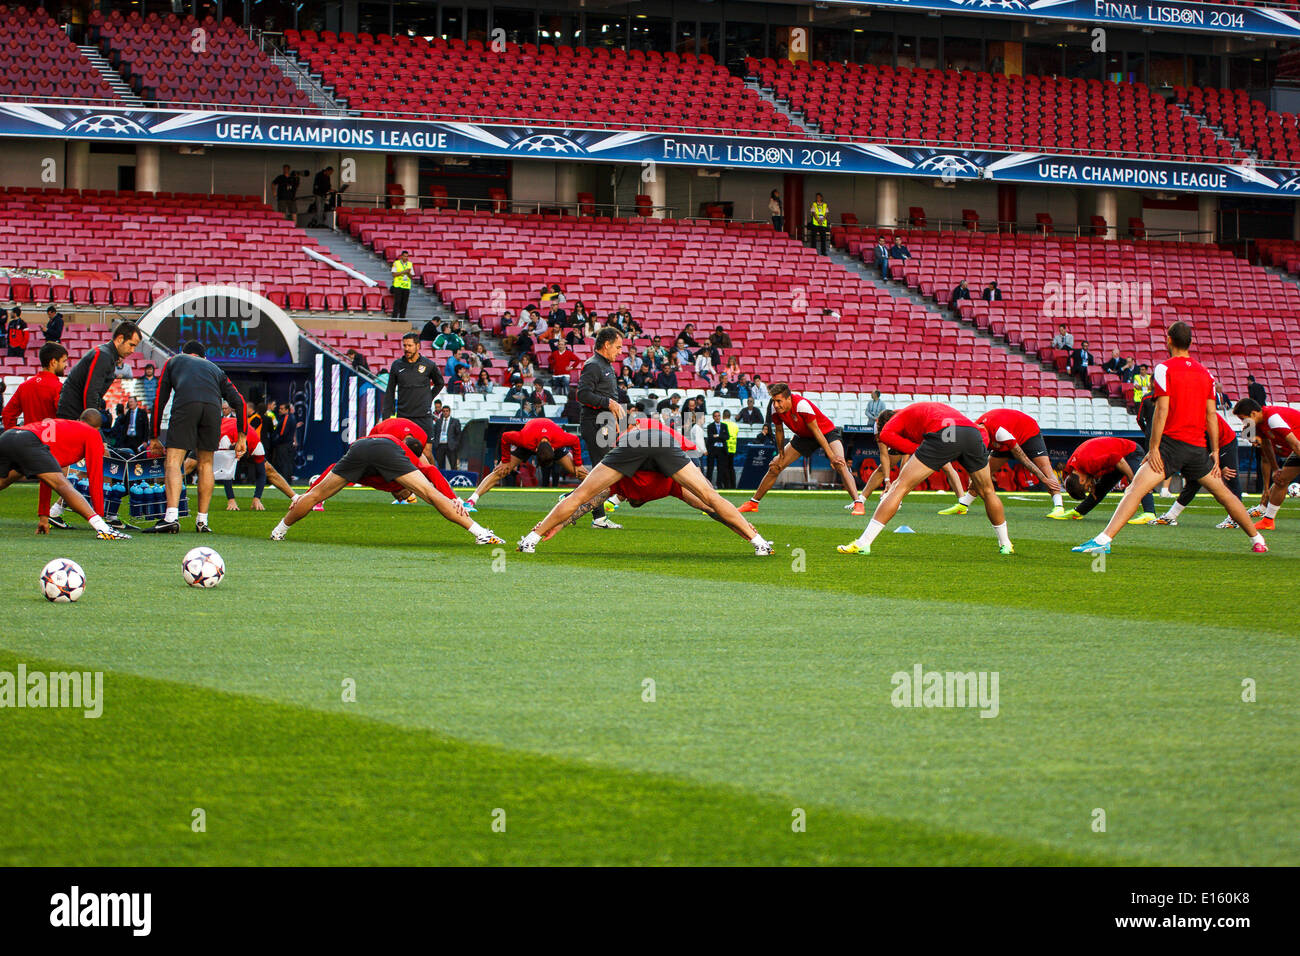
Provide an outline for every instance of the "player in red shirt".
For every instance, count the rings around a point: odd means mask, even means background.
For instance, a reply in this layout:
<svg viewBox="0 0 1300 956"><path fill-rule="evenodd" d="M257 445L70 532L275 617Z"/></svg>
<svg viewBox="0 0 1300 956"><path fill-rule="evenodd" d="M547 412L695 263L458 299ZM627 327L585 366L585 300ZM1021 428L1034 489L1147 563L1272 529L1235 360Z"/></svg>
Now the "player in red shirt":
<svg viewBox="0 0 1300 956"><path fill-rule="evenodd" d="M897 412L886 410L877 418L880 470L885 477L891 472L890 450L910 455L894 482L884 481L885 490L868 525L855 541L837 548L841 554L870 554L870 545L896 513L906 495L936 471L953 462L959 462L970 475L972 488L985 502L987 516L997 535L1000 555L1015 554L1006 525L1004 510L993 483L988 461L987 432L949 405L931 402L913 404Z"/></svg>
<svg viewBox="0 0 1300 956"><path fill-rule="evenodd" d="M851 497L852 514L860 516L865 514L865 498L859 494L850 468L845 459L841 430L810 400L792 391L786 383L774 383L769 389L772 406L776 445L780 452L773 461L752 498L740 507L740 512L756 512L762 499L778 479L782 471L802 457L810 457L820 449L827 457ZM784 443L784 431L788 427L793 434L789 444Z"/></svg>
<svg viewBox="0 0 1300 956"><path fill-rule="evenodd" d="M1239 474L1239 451L1236 431L1227 419L1218 413L1220 454L1221 469L1225 484L1239 500L1242 496ZM1186 482L1176 501L1165 514L1152 523L1157 525L1168 526L1177 525L1179 516L1195 497L1200 487L1199 483ZM1215 527L1222 528L1235 527L1235 522L1229 517ZM1258 520L1256 524L1258 530L1268 530Z"/></svg>
<svg viewBox="0 0 1300 956"><path fill-rule="evenodd" d="M689 460L685 452L696 450L696 445L669 426L648 418L641 418L629 425L618 437L614 445L574 491L562 498L516 547L522 553L534 553L539 542L547 540L596 506L617 485L622 483L625 491L634 492L641 503L667 488L652 477L641 478L642 472L657 475L682 488L682 500L704 511L751 543L757 556L772 555L774 548L741 515L739 511L716 491L696 465Z"/></svg>
<svg viewBox="0 0 1300 956"><path fill-rule="evenodd" d="M414 432L403 438L386 432L362 438L352 444L341 459L317 480L307 492L296 499L271 534L272 540L284 540L289 527L310 513L316 504L325 501L352 483L364 483L398 495L404 488L435 507L445 519L469 531L480 545L505 543L495 533L472 520L444 480L437 487L426 469L438 470L420 459L424 444Z"/></svg>
<svg viewBox="0 0 1300 956"><path fill-rule="evenodd" d="M1131 482L1145 458L1146 451L1138 442L1118 437L1099 437L1089 439L1076 448L1063 469L1066 492L1081 504L1062 515L1066 519L1081 519L1100 503L1121 479ZM1146 513L1154 511L1154 499L1149 493L1141 500Z"/></svg>
<svg viewBox="0 0 1300 956"><path fill-rule="evenodd" d="M42 370L18 386L4 407L2 417L4 429L14 428L18 425L20 416L25 423L32 423L55 417L63 377L69 362L68 352L64 346L55 342L48 342L39 350L39 358Z"/></svg>
<svg viewBox="0 0 1300 956"><path fill-rule="evenodd" d="M1140 501L1167 477L1180 473L1185 481L1196 482L1212 493L1251 540L1253 552L1262 553L1269 549L1241 503L1223 483L1219 459L1219 427L1212 375L1189 356L1193 332L1187 323L1179 321L1168 328L1166 342L1170 358L1156 366L1153 378L1156 399L1150 433L1151 449L1123 495L1105 531L1071 550L1077 553L1110 553L1113 539L1136 512Z"/></svg>
<svg viewBox="0 0 1300 956"><path fill-rule="evenodd" d="M501 438L499 463L483 480L466 502L466 510L472 513L477 511L477 501L502 480L512 474L535 454L539 465L544 467L556 460L567 475L581 480L587 477L588 471L581 463L581 443L579 438L548 419L537 418L528 422L522 429L504 432Z"/></svg>
<svg viewBox="0 0 1300 956"><path fill-rule="evenodd" d="M74 511L88 522L101 540L122 540L131 537L111 528L103 518L103 465L104 443L98 427L102 424L102 415L97 409L86 409L78 420L47 419L26 424L0 433L0 490L25 477L35 477L41 481L38 512L38 534L48 534L51 491L59 495ZM66 477L63 469L84 459L93 505L87 502Z"/></svg>
<svg viewBox="0 0 1300 956"><path fill-rule="evenodd" d="M976 420L976 424L984 427L989 437L990 473L996 475L1013 457L1041 482L1051 493L1054 508L1047 517L1060 518L1065 515L1060 485L1057 479L1038 423L1030 416L1016 409L998 408L989 411ZM968 490L960 495L957 504L940 511L939 515L964 515L976 496Z"/></svg>
<svg viewBox="0 0 1300 956"><path fill-rule="evenodd" d="M1287 495L1288 486L1300 475L1300 411L1286 406L1272 405L1261 406L1251 399L1242 399L1234 408L1234 414L1251 428L1258 439L1263 470L1271 477L1265 497L1262 517L1257 523L1257 529L1271 530L1280 507Z"/></svg>

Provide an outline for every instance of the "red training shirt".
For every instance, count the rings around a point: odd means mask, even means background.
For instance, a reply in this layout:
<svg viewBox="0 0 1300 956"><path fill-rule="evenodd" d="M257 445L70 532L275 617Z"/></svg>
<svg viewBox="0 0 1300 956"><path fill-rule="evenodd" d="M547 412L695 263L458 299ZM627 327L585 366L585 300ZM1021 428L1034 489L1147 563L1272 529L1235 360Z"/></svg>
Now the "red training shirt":
<svg viewBox="0 0 1300 956"><path fill-rule="evenodd" d="M898 452L909 454L915 451L927 434L940 432L948 426L967 427L977 427L974 423L951 406L935 402L922 402L909 405L892 416L880 432L878 440Z"/></svg>
<svg viewBox="0 0 1300 956"><path fill-rule="evenodd" d="M1023 412L1007 408L997 408L987 412L976 420L976 425L984 425L988 433L988 443L991 450L1000 452L1010 450L1013 445L1021 445L1040 433L1041 429L1035 419Z"/></svg>
<svg viewBox="0 0 1300 956"><path fill-rule="evenodd" d="M1290 453L1291 449L1286 439L1288 434L1296 434L1300 439L1300 412L1287 406L1269 405L1262 408L1263 418L1258 429L1261 438L1272 442L1275 447Z"/></svg>
<svg viewBox="0 0 1300 956"><path fill-rule="evenodd" d="M1065 466L1063 474L1074 472L1095 478L1099 478L1115 469L1118 462L1134 452L1137 447L1135 441L1114 437L1098 437L1087 440L1075 449Z"/></svg>
<svg viewBox="0 0 1300 956"><path fill-rule="evenodd" d="M1157 365L1153 374L1154 394L1157 399L1168 396L1169 408L1162 436L1200 447L1206 447L1207 401L1213 403L1213 378L1205 368L1189 357L1175 357Z"/></svg>
<svg viewBox="0 0 1300 956"><path fill-rule="evenodd" d="M535 452L542 439L547 439L559 455L561 449L570 448L575 456L580 456L581 441L579 437L567 431L548 419L538 418L530 421L521 429L502 433L500 458L505 459L513 455L512 446L530 453Z"/></svg>
<svg viewBox="0 0 1300 956"><path fill-rule="evenodd" d="M3 409L3 424L5 428L17 427L20 413L24 422L29 424L55 417L62 384L60 378L52 373L43 370L18 386Z"/></svg>
<svg viewBox="0 0 1300 956"><path fill-rule="evenodd" d="M783 425L797 435L810 438L815 437L811 427L811 422L815 421L819 430L823 435L835 429L835 424L811 401L796 393L790 393L791 411L774 415Z"/></svg>
<svg viewBox="0 0 1300 956"><path fill-rule="evenodd" d="M50 418L21 426L22 430L31 431L49 449L61 467L67 467L85 459L87 478L95 514L102 516L104 508L103 485L103 466L104 444L100 432L81 421ZM50 488L41 482L39 497L38 516L48 516L50 504Z"/></svg>

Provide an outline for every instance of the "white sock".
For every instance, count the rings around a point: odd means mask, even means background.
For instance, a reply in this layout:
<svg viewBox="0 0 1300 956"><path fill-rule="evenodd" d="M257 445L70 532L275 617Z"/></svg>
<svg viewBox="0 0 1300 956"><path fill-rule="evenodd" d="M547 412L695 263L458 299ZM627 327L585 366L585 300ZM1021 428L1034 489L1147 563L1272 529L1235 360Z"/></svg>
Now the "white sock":
<svg viewBox="0 0 1300 956"><path fill-rule="evenodd" d="M1264 515L1267 518L1275 518L1280 508L1278 504L1269 503L1265 508Z"/></svg>
<svg viewBox="0 0 1300 956"><path fill-rule="evenodd" d="M164 521L169 523L178 521L178 507L168 507L165 512Z"/></svg>
<svg viewBox="0 0 1300 956"><path fill-rule="evenodd" d="M468 530L473 535L478 536L486 532L487 529L484 528L476 522L472 522Z"/></svg>
<svg viewBox="0 0 1300 956"><path fill-rule="evenodd" d="M541 536L535 532L529 532L523 539L524 543L535 546L537 544L541 542Z"/></svg>
<svg viewBox="0 0 1300 956"><path fill-rule="evenodd" d="M1052 499L1054 508L1063 508L1063 495L1059 492L1052 495Z"/></svg>
<svg viewBox="0 0 1300 956"><path fill-rule="evenodd" d="M969 507L975 499L975 496L969 492L966 492L961 495L958 500L961 505Z"/></svg>
<svg viewBox="0 0 1300 956"><path fill-rule="evenodd" d="M1103 545L1111 543L1112 539L1109 535L1103 532L1096 535L1094 539L1097 544Z"/></svg>
<svg viewBox="0 0 1300 956"><path fill-rule="evenodd" d="M999 544L1003 546L1007 546L1011 544L1007 525L1004 521L1002 524L994 525L993 528L997 536Z"/></svg>
<svg viewBox="0 0 1300 956"><path fill-rule="evenodd" d="M611 505L616 506L620 503L620 497L617 495L612 495L608 498L606 503Z"/></svg>
<svg viewBox="0 0 1300 956"><path fill-rule="evenodd" d="M763 538L759 532L755 532L754 536L750 538L750 542L755 545L768 543Z"/></svg>
<svg viewBox="0 0 1300 956"><path fill-rule="evenodd" d="M866 499L865 494L859 493L855 499L857 502L861 502L865 503Z"/></svg>
<svg viewBox="0 0 1300 956"><path fill-rule="evenodd" d="M288 527L282 519L275 528L273 533L280 535L287 534Z"/></svg>
<svg viewBox="0 0 1300 956"><path fill-rule="evenodd" d="M63 500L58 500L50 508L49 513L49 517L53 518L57 518L61 516L65 507Z"/></svg>
<svg viewBox="0 0 1300 956"><path fill-rule="evenodd" d="M1264 544L1265 542L1262 534L1256 533L1251 539L1252 543L1257 544Z"/></svg>
<svg viewBox="0 0 1300 956"><path fill-rule="evenodd" d="M203 524L208 524L208 513L197 513L196 518L196 523Z"/></svg>
<svg viewBox="0 0 1300 956"><path fill-rule="evenodd" d="M90 526L97 532L103 533L109 531L110 529L106 521L100 515L93 515L89 520Z"/></svg>
<svg viewBox="0 0 1300 956"><path fill-rule="evenodd" d="M884 528L884 524L872 518L862 534L855 542L859 547L869 548L871 544Z"/></svg>
<svg viewBox="0 0 1300 956"><path fill-rule="evenodd" d="M467 499L468 503L476 505L478 498L478 494L474 493Z"/></svg>
<svg viewBox="0 0 1300 956"><path fill-rule="evenodd" d="M1185 505L1179 502L1175 502L1169 509L1166 517L1173 519L1175 519L1185 510Z"/></svg>

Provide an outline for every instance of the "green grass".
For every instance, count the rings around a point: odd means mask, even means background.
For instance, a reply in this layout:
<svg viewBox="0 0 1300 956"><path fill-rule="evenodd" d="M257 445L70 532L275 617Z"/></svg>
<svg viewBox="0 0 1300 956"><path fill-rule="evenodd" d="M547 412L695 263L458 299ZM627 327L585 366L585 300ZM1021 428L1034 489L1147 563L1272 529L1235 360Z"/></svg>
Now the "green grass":
<svg viewBox="0 0 1300 956"><path fill-rule="evenodd" d="M294 528L284 544L265 540L285 502L272 495L267 514L213 512L218 534L98 543L84 530L34 537L34 491L15 488L0 495L0 668L105 670L104 716L94 721L68 710L0 710L0 864L474 863L1293 864L1300 862L1298 668L1293 614L1263 595L1291 595L1300 565L1300 530L1284 510L1268 556L1251 555L1240 532L1216 532L1214 506L1197 502L1176 528L1127 528L1102 569L1068 550L1105 521L1047 522L1043 501L1006 499L1017 556L1001 559L980 509L961 519L934 515L950 499L918 495L898 516L918 534L883 534L867 559L833 553L862 527L833 495L771 495L754 519L780 553L758 560L742 540L674 501L617 513L624 532L570 528L530 557L481 547L426 507L391 507L380 494L350 490ZM1001 711L893 708L891 676L920 662L929 671L998 671ZM512 543L553 503L549 493L494 491L477 517ZM49 606L35 588L40 566L55 555L81 562L91 584L78 605ZM228 578L213 592L184 587L179 557L200 542L226 558ZM206 833L189 829L195 807L207 811ZM793 809L807 812L807 833L791 832ZM1258 701L1241 701L1243 678L1256 681ZM1093 809L1106 810L1107 832L1092 832ZM506 811L506 833L491 830L495 808ZM356 681L356 702L341 700L344 679ZM655 680L656 701L642 701L644 679Z"/></svg>

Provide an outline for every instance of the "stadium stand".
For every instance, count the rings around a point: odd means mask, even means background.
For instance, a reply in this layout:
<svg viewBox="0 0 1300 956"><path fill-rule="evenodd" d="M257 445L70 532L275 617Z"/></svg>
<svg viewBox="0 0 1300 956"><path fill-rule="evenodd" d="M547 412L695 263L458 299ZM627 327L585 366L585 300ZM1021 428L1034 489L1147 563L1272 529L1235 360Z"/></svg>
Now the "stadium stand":
<svg viewBox="0 0 1300 956"><path fill-rule="evenodd" d="M1141 84L1112 84L1095 80L1017 76L852 64L746 59L747 74L826 134L927 146L958 144L967 147L1046 151L1070 154L1122 154L1149 158L1156 155L1213 161L1248 155ZM1130 117L1131 122L1114 123L1112 116ZM943 111L932 108L935 102L945 103Z"/></svg>
<svg viewBox="0 0 1300 956"><path fill-rule="evenodd" d="M1276 239L1259 239L1257 245L1263 264L1283 269L1291 274L1300 274L1300 241Z"/></svg>
<svg viewBox="0 0 1300 956"><path fill-rule="evenodd" d="M194 107L229 105L256 105L286 108L311 108L311 101L270 61L246 32L228 17L219 22L210 16L200 21L193 17L123 14L116 9L107 15L95 10L89 18L89 34L137 95L148 102L182 104ZM202 29L203 48L197 51L195 31Z"/></svg>
<svg viewBox="0 0 1300 956"><path fill-rule="evenodd" d="M259 283L262 292L275 303L294 311L383 312L387 289L369 287L305 254L304 246L325 254L323 247L255 197L190 194L24 189L10 187L0 194L0 265L18 269L52 271L49 277L0 276L0 301L40 304L69 302L83 306L145 307L180 281Z"/></svg>
<svg viewBox="0 0 1300 956"><path fill-rule="evenodd" d="M518 309L533 300L542 283L560 283L570 302L581 300L601 316L627 304L650 336L669 346L688 321L705 330L721 323L729 332L744 371L771 381L790 378L806 381L812 368L822 389L854 392L875 385L888 392L963 392L973 395L1023 394L1031 397L1079 394L1069 383L913 303L897 298L762 224L596 217L580 220L556 216L458 211L344 210L340 225L389 261L403 248L412 250L417 276L450 306L489 327L503 308ZM688 375L683 387L698 387Z"/></svg>
<svg viewBox="0 0 1300 956"><path fill-rule="evenodd" d="M905 234L913 259L891 262L891 278L900 267L906 285L946 306L958 281L967 279L974 299L959 305L964 319L1064 371L1068 368L1068 354L1050 349L1050 341L1062 321L1070 328L1077 348L1086 339L1099 363L1116 347L1139 363L1152 364L1165 358L1163 331L1172 321L1187 320L1198 330L1194 352L1232 396L1245 396L1247 371L1266 377L1285 401L1300 399L1300 375L1291 348L1300 333L1300 288L1211 244L926 232ZM1132 389L1097 369L1089 373L1089 384L1116 398L1131 398ZM990 303L979 298L980 288L996 279L1006 298ZM858 250L869 261L874 231L863 230Z"/></svg>
<svg viewBox="0 0 1300 956"><path fill-rule="evenodd" d="M1245 89L1233 90L1194 87L1189 89L1179 87L1174 90L1174 101L1185 104L1195 114L1203 115L1208 123L1221 128L1227 136L1235 138L1262 161L1283 166L1300 166L1300 119L1294 114L1269 110L1263 102L1251 98Z"/></svg>
<svg viewBox="0 0 1300 956"><path fill-rule="evenodd" d="M44 9L29 11L24 7L11 8L0 5L0 49L3 53L4 67L0 72L0 98L53 98L117 100L117 96L104 79Z"/></svg>
<svg viewBox="0 0 1300 956"><path fill-rule="evenodd" d="M639 128L729 129L773 136L802 136L806 134L707 55L684 54L510 44L500 53L487 50L481 42L360 34L286 30L286 43L351 108L371 114L413 114L433 118L534 119L560 125L621 126Z"/></svg>

